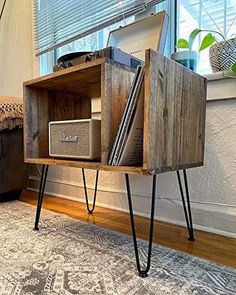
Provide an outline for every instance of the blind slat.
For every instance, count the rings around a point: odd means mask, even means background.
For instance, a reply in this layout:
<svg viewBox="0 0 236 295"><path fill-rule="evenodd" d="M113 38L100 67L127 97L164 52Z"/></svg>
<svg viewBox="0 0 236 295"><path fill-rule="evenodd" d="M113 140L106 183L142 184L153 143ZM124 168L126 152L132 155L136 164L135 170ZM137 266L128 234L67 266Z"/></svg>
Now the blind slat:
<svg viewBox="0 0 236 295"><path fill-rule="evenodd" d="M66 0L34 0L34 16L35 38L36 50L37 56L76 40L92 33L105 27L120 21L123 19L144 11L150 7L164 1L165 0L100 0L96 1L92 0Z"/></svg>
<svg viewBox="0 0 236 295"><path fill-rule="evenodd" d="M67 16L70 20L69 24L73 23L77 23L80 21L86 20L88 17L93 18L95 15L101 19L105 16L111 16L108 14L118 15L120 10L117 6L117 8L112 10L112 11L105 9L107 7L103 5L102 9L97 9L99 10L94 9L93 11L93 15L92 16L88 9L87 11L76 10L68 12L65 12ZM65 28L66 30L66 25L68 25L68 19L62 15L59 17L54 16L54 24L58 29L62 29ZM41 27L40 28L39 32L43 32L47 27L47 22L41 18L42 19L37 19L37 25ZM133 8L135 11L135 7ZM136 8L136 9L140 9L138 8L140 7Z"/></svg>

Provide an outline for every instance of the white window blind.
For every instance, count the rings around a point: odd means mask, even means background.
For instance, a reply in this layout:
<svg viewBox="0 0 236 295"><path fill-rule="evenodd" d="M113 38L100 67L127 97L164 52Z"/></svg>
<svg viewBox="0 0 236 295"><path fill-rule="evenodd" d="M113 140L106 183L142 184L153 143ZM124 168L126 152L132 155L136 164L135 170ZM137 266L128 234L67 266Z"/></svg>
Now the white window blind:
<svg viewBox="0 0 236 295"><path fill-rule="evenodd" d="M36 51L37 55L39 55L55 49L92 33L107 26L120 21L132 15L143 12L154 5L164 1L165 0L96 0L98 1L90 0L34 0L35 37Z"/></svg>

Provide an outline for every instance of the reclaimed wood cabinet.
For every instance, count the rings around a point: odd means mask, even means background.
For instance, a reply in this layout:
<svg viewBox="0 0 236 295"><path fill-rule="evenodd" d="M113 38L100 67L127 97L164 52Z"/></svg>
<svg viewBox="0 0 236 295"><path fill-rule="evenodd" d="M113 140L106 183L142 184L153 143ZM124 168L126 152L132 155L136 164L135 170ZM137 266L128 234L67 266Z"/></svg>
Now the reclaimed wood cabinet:
<svg viewBox="0 0 236 295"><path fill-rule="evenodd" d="M124 173L125 177L137 268L141 277L146 277L150 267L154 220L156 189L156 175L168 171L176 171L190 241L194 241L193 225L186 169L203 165L204 158L205 125L206 103L206 79L190 70L148 48L145 54L144 98L143 147L143 163L139 166L114 166L108 165L108 160L119 126L134 76L134 69L104 58L85 63L44 76L24 83L24 107L25 111L24 124L24 135L25 141L24 145L25 163L43 164L34 229L38 230L39 220L49 165L61 165L82 168L85 196L88 212L92 213L95 207L99 170ZM48 122L58 120L87 119L91 118L91 99L101 97L101 160L96 162L62 159L49 157ZM152 186L149 246L147 264L146 269L141 269L138 251L129 178L129 174L152 175L153 179ZM97 170L94 192L94 196L92 210L89 206L84 169L93 169ZM183 170L184 186L182 184L180 170Z"/></svg>
<svg viewBox="0 0 236 295"><path fill-rule="evenodd" d="M144 102L144 132L143 155L143 166L137 167L108 166L108 160L123 112L134 75L133 69L107 59L100 59L56 72L24 83L24 97L25 119L24 123L25 137L25 162L32 163L54 165L61 165L84 168L152 175L163 172L189 168L203 165L204 153L205 118L206 98L206 80L201 76L152 50L146 50L146 58ZM48 146L48 123L55 120L86 119L91 118L91 101L92 97L101 97L101 162L96 162L61 159L56 159L49 157Z"/></svg>

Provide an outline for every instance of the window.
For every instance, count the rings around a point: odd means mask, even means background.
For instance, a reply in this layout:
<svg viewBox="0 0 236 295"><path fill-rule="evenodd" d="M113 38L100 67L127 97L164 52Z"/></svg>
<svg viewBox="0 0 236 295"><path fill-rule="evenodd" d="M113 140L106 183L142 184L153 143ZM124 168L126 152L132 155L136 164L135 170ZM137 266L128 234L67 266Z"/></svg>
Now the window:
<svg viewBox="0 0 236 295"><path fill-rule="evenodd" d="M135 16L131 16L127 18L98 31L65 45L58 48L50 52L44 54L40 56L40 75L44 75L52 72L53 66L56 62L57 58L65 54L70 52L81 51L94 51L106 47L107 42L108 38L109 32L121 26L126 25L135 21ZM156 5L151 8L151 12L155 13L164 10L169 11L170 7L168 1L167 2ZM170 47L171 46L170 42L170 38L168 38L167 43L169 46L166 46L166 53L168 56L171 51ZM160 0L159 0L155 2L160 2Z"/></svg>
<svg viewBox="0 0 236 295"><path fill-rule="evenodd" d="M221 32L225 38L229 38L236 37L236 0L190 0L177 0L177 12L178 10L177 19L177 35L183 38L187 39L191 31L196 28L199 28L207 30L215 30ZM197 71L203 74L211 72L211 69L209 61L209 49L205 49L199 56L199 60L198 67ZM198 39L195 41L193 49L198 50L201 41L204 35L202 32ZM220 39L218 35L214 36Z"/></svg>
<svg viewBox="0 0 236 295"><path fill-rule="evenodd" d="M216 30L222 32L223 35L228 38L236 36L236 0L167 0L162 3L158 4L151 8L154 13L162 10L166 10L170 17L171 24L169 28L169 33L167 38L165 55L169 56L175 49L176 39L180 37L188 39L188 37L191 31L196 28L200 28L210 30ZM122 25L125 25L135 20L135 16L131 16L118 22L78 40L74 41L51 52L41 55L40 60L40 73L43 75L52 71L52 67L58 57L68 52L79 51L93 51L102 48L106 46L107 38L110 31ZM206 49L199 54L199 65L197 71L203 74L211 72L209 61L209 50ZM197 50L201 41L205 33L201 33L194 44L194 49Z"/></svg>
<svg viewBox="0 0 236 295"><path fill-rule="evenodd" d="M82 38L78 40L56 49L56 58L68 52L77 51L94 51L106 47L109 32L119 27L119 26L123 26L133 22L134 20L134 16L128 18L117 23L107 27L94 33Z"/></svg>
<svg viewBox="0 0 236 295"><path fill-rule="evenodd" d="M123 26L128 24L134 21L134 17L129 17L129 18L107 27L103 29L93 33L80 39L58 48L52 51L53 52L46 53L40 56L40 75L44 75L52 72L53 66L56 62L57 58L65 54L70 52L81 51L94 51L106 47L106 43L108 38L109 32L119 27L119 26Z"/></svg>

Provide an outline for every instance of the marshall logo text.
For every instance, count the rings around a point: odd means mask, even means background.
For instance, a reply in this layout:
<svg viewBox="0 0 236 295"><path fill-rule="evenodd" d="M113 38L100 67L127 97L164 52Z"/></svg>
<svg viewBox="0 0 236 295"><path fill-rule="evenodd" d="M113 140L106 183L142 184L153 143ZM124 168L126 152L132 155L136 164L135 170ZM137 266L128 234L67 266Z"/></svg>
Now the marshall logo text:
<svg viewBox="0 0 236 295"><path fill-rule="evenodd" d="M77 142L78 140L78 136L66 135L64 132L60 138L59 137L60 142Z"/></svg>

